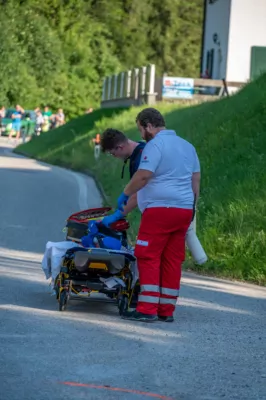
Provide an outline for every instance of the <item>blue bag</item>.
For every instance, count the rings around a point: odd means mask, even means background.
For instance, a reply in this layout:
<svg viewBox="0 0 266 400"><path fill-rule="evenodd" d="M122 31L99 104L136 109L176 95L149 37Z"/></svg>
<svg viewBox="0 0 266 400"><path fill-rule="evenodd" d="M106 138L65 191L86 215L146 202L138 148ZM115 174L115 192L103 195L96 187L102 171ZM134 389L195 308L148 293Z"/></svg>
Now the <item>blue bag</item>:
<svg viewBox="0 0 266 400"><path fill-rule="evenodd" d="M88 230L89 234L88 235L81 238L81 242L84 247L89 248L94 248L96 247L94 241L95 237L96 239L98 238L102 239L102 241L104 248L109 249L116 250L120 250L122 246L120 240L101 234L98 229L97 222L95 221L90 221L88 224Z"/></svg>

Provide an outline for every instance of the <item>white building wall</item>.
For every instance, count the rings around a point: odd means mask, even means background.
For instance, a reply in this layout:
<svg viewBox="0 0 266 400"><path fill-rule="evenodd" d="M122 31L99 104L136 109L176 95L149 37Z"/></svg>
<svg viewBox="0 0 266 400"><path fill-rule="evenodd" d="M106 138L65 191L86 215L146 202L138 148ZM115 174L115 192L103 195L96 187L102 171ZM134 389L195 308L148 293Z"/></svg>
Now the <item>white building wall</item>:
<svg viewBox="0 0 266 400"><path fill-rule="evenodd" d="M230 19L229 34L228 56L227 71L226 77L227 81L241 82L245 82L250 79L251 49L252 46L266 46L266 0L231 0L232 2ZM217 3L222 2L226 0L218 0Z"/></svg>
<svg viewBox="0 0 266 400"><path fill-rule="evenodd" d="M208 50L214 49L214 57L213 70L212 79L221 79L226 78L227 53L228 47L228 38L230 15L231 0L217 0L212 4L209 3L209 0L205 0L207 3L205 23L204 42L203 52L202 73L206 71L207 55ZM213 36L215 33L218 34L218 40L219 44L214 43ZM246 0L239 0L244 1Z"/></svg>

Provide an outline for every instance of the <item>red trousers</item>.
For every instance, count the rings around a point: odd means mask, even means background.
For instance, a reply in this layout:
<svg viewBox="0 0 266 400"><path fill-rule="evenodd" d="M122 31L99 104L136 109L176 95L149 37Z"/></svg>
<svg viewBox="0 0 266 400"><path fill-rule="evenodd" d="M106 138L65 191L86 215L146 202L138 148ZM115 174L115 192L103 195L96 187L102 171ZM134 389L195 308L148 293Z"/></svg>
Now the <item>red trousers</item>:
<svg viewBox="0 0 266 400"><path fill-rule="evenodd" d="M192 210L175 208L157 207L159 208L149 208L144 211L142 217L135 249L135 255L137 259L139 274L140 287L141 291L138 300L137 311L146 314L165 316L172 316L173 314L179 293L181 276L181 267L185 257L185 236L192 219Z"/></svg>

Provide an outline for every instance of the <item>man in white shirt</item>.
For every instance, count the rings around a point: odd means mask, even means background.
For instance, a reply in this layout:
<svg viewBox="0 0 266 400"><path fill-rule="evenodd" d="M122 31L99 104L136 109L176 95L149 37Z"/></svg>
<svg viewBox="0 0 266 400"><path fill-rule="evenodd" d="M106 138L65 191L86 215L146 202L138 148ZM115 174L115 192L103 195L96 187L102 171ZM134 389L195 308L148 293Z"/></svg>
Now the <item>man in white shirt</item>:
<svg viewBox="0 0 266 400"><path fill-rule="evenodd" d="M187 141L176 135L176 132L165 128L165 120L158 110L151 108L146 108L139 113L136 120L143 139L148 142L143 151L139 168L118 199L118 208L122 209L129 198L137 192L138 206L142 213L142 217L135 249L135 253L138 263L141 290L136 311L125 313L123 318L132 320L150 322L158 320L172 322L176 303L179 293L181 274L181 267L185 257L185 236L192 219L195 202L199 194L200 174L200 165L195 148Z"/></svg>

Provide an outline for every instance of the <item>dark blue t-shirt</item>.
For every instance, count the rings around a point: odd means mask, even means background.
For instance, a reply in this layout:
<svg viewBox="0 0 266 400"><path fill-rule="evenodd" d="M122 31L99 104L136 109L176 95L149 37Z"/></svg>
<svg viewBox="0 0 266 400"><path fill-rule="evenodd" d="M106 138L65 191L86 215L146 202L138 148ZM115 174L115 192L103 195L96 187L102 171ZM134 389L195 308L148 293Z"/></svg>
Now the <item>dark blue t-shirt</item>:
<svg viewBox="0 0 266 400"><path fill-rule="evenodd" d="M144 148L146 144L145 142L137 142L140 143L136 147L131 155L131 156L124 160L124 164L122 170L121 177L123 180L124 174L124 170L128 160L129 160L129 169L130 179L132 178L135 173L138 169L141 159L141 155Z"/></svg>
<svg viewBox="0 0 266 400"><path fill-rule="evenodd" d="M139 142L139 144L134 150L129 159L129 167L130 179L132 178L135 173L138 169L141 159L142 152L146 144L145 142Z"/></svg>

